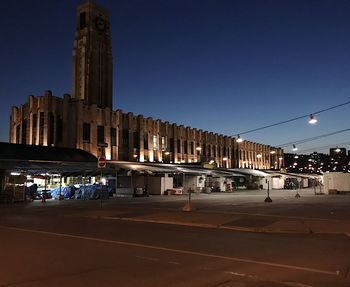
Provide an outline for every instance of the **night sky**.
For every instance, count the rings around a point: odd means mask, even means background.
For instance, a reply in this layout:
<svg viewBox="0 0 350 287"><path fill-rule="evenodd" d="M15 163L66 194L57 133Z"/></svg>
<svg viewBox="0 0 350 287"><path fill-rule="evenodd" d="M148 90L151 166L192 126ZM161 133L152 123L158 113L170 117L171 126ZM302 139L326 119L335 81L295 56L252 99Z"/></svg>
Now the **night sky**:
<svg viewBox="0 0 350 287"><path fill-rule="evenodd" d="M307 114L350 101L350 1L336 0L255 0L99 0L94 2L111 11L111 26L114 63L114 108L129 112L226 135L233 135ZM51 90L56 97L71 92L72 72L72 53L76 16L76 6L85 1L69 0L13 0L1 2L0 33L1 37L0 48L0 141L8 141L10 106L25 104L28 95L42 96L45 90ZM306 118L272 128L242 135L245 139L274 146L301 140L350 128L349 119L350 105L346 105L317 115L318 123L313 126L308 125ZM350 131L298 145L300 152L327 152L330 146L350 147ZM290 146L284 148L286 153L291 151Z"/></svg>

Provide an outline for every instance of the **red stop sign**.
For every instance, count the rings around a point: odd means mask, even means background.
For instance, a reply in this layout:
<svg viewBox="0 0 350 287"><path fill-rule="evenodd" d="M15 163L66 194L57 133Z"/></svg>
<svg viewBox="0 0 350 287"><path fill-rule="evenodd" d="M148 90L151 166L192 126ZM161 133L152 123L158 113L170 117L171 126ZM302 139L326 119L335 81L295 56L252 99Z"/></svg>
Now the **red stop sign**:
<svg viewBox="0 0 350 287"><path fill-rule="evenodd" d="M105 168L106 166L106 158L102 156L100 157L98 157L98 168Z"/></svg>

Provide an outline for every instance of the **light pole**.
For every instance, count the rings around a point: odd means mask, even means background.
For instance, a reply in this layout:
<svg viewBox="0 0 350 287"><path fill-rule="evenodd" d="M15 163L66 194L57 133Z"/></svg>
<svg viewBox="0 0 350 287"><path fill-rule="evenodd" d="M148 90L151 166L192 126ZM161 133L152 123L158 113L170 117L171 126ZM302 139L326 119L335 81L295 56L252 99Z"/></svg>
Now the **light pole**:
<svg viewBox="0 0 350 287"><path fill-rule="evenodd" d="M101 173L100 174L101 177L100 182L100 208L102 208L102 201L103 203L102 196L103 196L102 191L103 186L102 183L103 174L103 170L106 166L105 148L109 147L108 146L108 143L99 143L98 146L100 153L99 157L98 158L98 168L99 168Z"/></svg>
<svg viewBox="0 0 350 287"><path fill-rule="evenodd" d="M300 178L298 178L298 188L296 192L296 193L295 197L298 198L300 198L300 193L299 195L298 190L299 188L300 190L302 179Z"/></svg>
<svg viewBox="0 0 350 287"><path fill-rule="evenodd" d="M272 201L272 200L269 195L269 191L270 187L269 185L270 181L267 179L266 178L267 188L267 196L264 201L265 202L271 203Z"/></svg>

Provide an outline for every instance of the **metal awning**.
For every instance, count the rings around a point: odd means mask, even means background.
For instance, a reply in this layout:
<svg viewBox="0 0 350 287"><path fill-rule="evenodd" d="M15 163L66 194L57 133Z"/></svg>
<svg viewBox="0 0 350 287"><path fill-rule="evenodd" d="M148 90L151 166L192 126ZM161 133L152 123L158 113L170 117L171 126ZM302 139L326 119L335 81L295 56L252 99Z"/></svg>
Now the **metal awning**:
<svg viewBox="0 0 350 287"><path fill-rule="evenodd" d="M167 166L164 164L160 165L156 165L152 164L135 162L119 161L108 161L108 166L118 171L122 169L131 171L135 171L152 174L153 173L169 173L174 172L172 168Z"/></svg>

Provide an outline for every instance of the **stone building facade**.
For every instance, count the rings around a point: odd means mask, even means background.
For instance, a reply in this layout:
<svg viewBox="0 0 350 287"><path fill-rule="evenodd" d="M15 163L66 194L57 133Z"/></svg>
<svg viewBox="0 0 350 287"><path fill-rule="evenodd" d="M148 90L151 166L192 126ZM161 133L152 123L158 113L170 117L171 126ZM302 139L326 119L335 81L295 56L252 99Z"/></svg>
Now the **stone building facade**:
<svg viewBox="0 0 350 287"><path fill-rule="evenodd" d="M149 162L182 163L214 163L219 167L227 168L280 169L283 165L283 150L266 145L246 141L238 143L235 137L231 137L146 117L124 112L120 110L113 111L112 94L112 54L110 39L109 16L107 11L89 1L77 8L77 22L73 52L73 75L72 96L65 94L63 98L54 96L51 91L47 91L41 96L29 96L27 102L21 106L12 108L10 123L10 143L79 148L98 156L104 155L107 160L115 160Z"/></svg>

